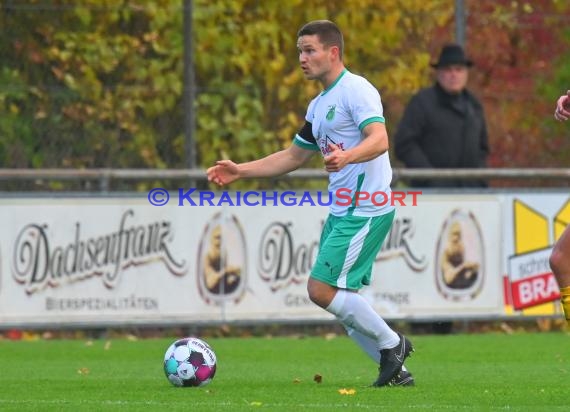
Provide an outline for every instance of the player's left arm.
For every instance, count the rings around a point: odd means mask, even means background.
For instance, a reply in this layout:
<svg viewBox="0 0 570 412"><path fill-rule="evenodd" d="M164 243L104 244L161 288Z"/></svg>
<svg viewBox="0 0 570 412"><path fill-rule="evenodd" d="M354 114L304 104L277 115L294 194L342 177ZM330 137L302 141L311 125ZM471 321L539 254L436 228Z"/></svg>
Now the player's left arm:
<svg viewBox="0 0 570 412"><path fill-rule="evenodd" d="M338 172L348 164L353 163L361 163L369 161L385 153L389 148L389 142L386 128L384 123L378 122L371 122L365 126L362 130L363 139L358 145L350 149L344 151L334 144L328 144L331 151L324 159L325 165L327 172Z"/></svg>

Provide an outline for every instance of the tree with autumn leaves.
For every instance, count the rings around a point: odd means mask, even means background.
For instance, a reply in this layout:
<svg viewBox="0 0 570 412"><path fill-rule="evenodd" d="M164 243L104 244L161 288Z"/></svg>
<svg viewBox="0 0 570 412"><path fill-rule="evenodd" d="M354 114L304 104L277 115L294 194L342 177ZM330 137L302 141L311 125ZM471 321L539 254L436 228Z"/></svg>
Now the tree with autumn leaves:
<svg viewBox="0 0 570 412"><path fill-rule="evenodd" d="M14 1L0 0L0 112L0 161L3 167L35 168L46 167L182 168L186 166L183 126L183 24L181 0L116 1L106 0L30 0ZM332 19L342 28L346 43L345 61L350 70L366 76L381 91L389 133L393 134L407 101L415 92L433 81L429 62L435 59L442 45L454 39L454 0L374 0L314 1L193 0L193 46L197 89L194 107L197 123L195 134L199 166L206 167L222 156L242 162L287 146L302 122L307 102L319 91L317 83L305 81L297 65L296 30L307 21L322 18ZM467 13L466 50L475 62L469 87L481 98L487 114L491 149L491 167L567 167L570 163L570 141L568 128L551 120L555 98L570 88L570 3L559 0L508 1L504 0L464 0ZM254 186L268 183L248 182Z"/></svg>

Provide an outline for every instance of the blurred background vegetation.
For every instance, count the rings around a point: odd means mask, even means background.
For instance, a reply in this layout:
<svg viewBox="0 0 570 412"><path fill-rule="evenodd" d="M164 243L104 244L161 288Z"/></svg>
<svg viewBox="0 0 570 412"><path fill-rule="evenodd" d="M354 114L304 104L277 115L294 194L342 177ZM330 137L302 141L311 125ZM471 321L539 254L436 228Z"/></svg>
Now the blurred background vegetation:
<svg viewBox="0 0 570 412"><path fill-rule="evenodd" d="M186 168L190 164L185 129L189 114L184 108L184 0L20 0L0 0L0 168ZM240 0L192 0L191 43L195 84L193 110L196 167L205 168L221 157L244 162L287 146L302 123L308 101L319 92L319 84L305 80L297 65L296 32L306 21L325 18L337 22L346 37L345 63L351 71L366 76L382 94L389 133L393 134L409 98L419 89L434 82L430 61L435 61L443 44L455 40L454 0L292 0L282 1ZM469 86L484 104L488 120L493 167L568 167L570 163L570 132L568 125L555 122L552 115L556 98L570 88L570 3L566 0L466 0L466 50L475 62ZM272 182L254 181L242 183L248 187L273 186ZM317 158L313 166L321 167Z"/></svg>

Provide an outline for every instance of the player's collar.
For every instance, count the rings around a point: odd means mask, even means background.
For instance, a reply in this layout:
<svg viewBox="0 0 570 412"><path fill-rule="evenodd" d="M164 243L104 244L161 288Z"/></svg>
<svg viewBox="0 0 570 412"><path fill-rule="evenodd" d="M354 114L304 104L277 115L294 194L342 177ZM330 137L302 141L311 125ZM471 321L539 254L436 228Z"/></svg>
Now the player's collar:
<svg viewBox="0 0 570 412"><path fill-rule="evenodd" d="M325 95L326 93L332 89L348 71L345 67L338 77L334 80L332 84L324 90L323 91L321 94L321 96Z"/></svg>

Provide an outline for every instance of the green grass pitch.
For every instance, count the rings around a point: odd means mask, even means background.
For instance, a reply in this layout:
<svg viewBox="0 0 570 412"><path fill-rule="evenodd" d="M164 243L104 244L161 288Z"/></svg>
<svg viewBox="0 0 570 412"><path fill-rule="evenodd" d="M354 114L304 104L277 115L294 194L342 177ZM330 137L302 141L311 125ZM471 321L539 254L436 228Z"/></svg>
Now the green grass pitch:
<svg viewBox="0 0 570 412"><path fill-rule="evenodd" d="M473 334L410 336L417 350L406 364L416 379L416 386L404 388L372 388L368 386L376 377L377 368L349 338L340 336L329 339L316 337L298 338L206 338L218 355L218 371L212 383L202 388L176 388L167 381L162 368L163 354L170 343L177 338L137 340L97 340L0 341L0 411L263 411L377 411L472 411L540 411L569 410L570 336L565 333ZM322 377L321 384L314 381L315 374Z"/></svg>

